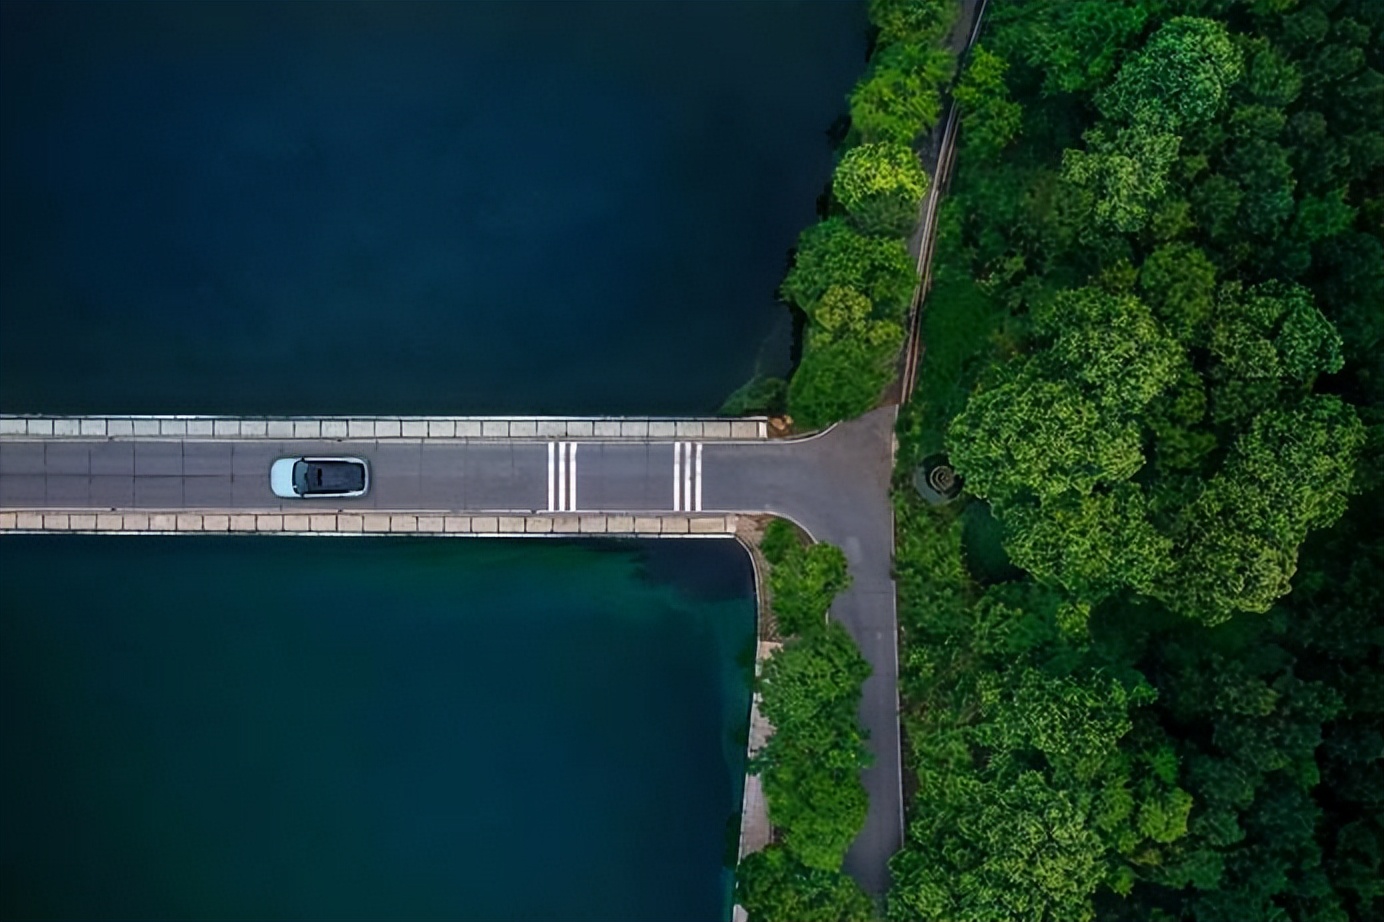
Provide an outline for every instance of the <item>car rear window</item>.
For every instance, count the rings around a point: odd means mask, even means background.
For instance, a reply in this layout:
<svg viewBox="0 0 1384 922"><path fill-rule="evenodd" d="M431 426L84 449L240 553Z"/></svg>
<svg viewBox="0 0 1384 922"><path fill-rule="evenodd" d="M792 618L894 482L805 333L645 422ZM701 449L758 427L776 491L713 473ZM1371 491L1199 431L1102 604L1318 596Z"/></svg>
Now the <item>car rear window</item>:
<svg viewBox="0 0 1384 922"><path fill-rule="evenodd" d="M365 485L365 471L363 465L354 462L336 461L300 461L294 466L294 488L301 494L344 493L362 490Z"/></svg>

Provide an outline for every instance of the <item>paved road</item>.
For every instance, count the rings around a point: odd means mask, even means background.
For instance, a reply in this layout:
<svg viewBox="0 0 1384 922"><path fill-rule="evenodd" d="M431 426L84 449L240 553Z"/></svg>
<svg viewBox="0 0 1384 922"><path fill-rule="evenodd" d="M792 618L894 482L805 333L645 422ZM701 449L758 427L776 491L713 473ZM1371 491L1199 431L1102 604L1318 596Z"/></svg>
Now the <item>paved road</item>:
<svg viewBox="0 0 1384 922"><path fill-rule="evenodd" d="M887 888L887 860L901 844L902 818L897 711L894 591L891 575L892 511L888 498L894 412L891 406L808 439L743 442L468 440L402 443L370 440L162 439L0 438L0 509L129 510L227 510L449 512L773 512L798 522L816 538L844 548L854 581L833 607L833 615L849 628L875 672L865 687L861 712L877 760L863 778L871 801L865 829L848 856L847 869L873 893ZM360 456L371 464L372 486L367 496L354 500L279 500L268 489L268 469L274 458L316 454Z"/></svg>

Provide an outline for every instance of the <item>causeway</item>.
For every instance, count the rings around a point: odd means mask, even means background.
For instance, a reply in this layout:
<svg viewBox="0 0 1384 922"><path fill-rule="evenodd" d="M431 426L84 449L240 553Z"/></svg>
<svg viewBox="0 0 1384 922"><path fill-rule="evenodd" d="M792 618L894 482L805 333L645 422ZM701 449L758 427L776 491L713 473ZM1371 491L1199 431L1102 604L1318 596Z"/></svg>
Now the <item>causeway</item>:
<svg viewBox="0 0 1384 922"><path fill-rule="evenodd" d="M885 407L816 435L794 439L770 439L766 420L400 417L268 419L180 416L0 417L0 532L62 531L159 532L387 533L518 536L567 534L721 536L734 533L736 514L771 513L793 520L815 537L843 548L854 582L835 601L831 614L849 629L874 672L864 687L861 714L876 761L863 775L870 802L865 828L847 856L847 870L870 892L883 894L888 884L888 859L902 844L903 820L898 716L895 596L892 578L893 520L889 497L895 407ZM268 469L276 458L314 455L363 457L371 466L370 493L354 500L280 500L269 490Z"/></svg>

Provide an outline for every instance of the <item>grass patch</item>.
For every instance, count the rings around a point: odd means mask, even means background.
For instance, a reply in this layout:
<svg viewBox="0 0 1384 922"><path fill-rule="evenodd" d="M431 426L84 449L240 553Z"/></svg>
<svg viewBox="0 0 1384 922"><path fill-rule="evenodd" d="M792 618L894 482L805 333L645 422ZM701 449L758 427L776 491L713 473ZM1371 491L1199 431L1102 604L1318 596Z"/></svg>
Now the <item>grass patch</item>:
<svg viewBox="0 0 1384 922"><path fill-rule="evenodd" d="M901 454L909 468L928 455L943 452L946 430L952 419L962 411L978 376L989 362L994 350L994 333L1007 316L1006 311L967 277L945 272L940 274L927 298L922 319L922 337L926 350L921 364L918 385L900 428Z"/></svg>

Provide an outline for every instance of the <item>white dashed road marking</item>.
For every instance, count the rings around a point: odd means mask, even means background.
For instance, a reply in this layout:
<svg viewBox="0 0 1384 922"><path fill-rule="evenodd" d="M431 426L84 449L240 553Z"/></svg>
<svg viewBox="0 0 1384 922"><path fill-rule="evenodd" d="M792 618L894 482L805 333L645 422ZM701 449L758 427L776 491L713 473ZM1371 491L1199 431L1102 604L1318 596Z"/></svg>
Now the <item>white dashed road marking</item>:
<svg viewBox="0 0 1384 922"><path fill-rule="evenodd" d="M576 463L577 443L557 442L548 444L548 511L577 511L577 467Z"/></svg>
<svg viewBox="0 0 1384 922"><path fill-rule="evenodd" d="M674 446L673 473L673 511L702 511L702 444L677 442Z"/></svg>

